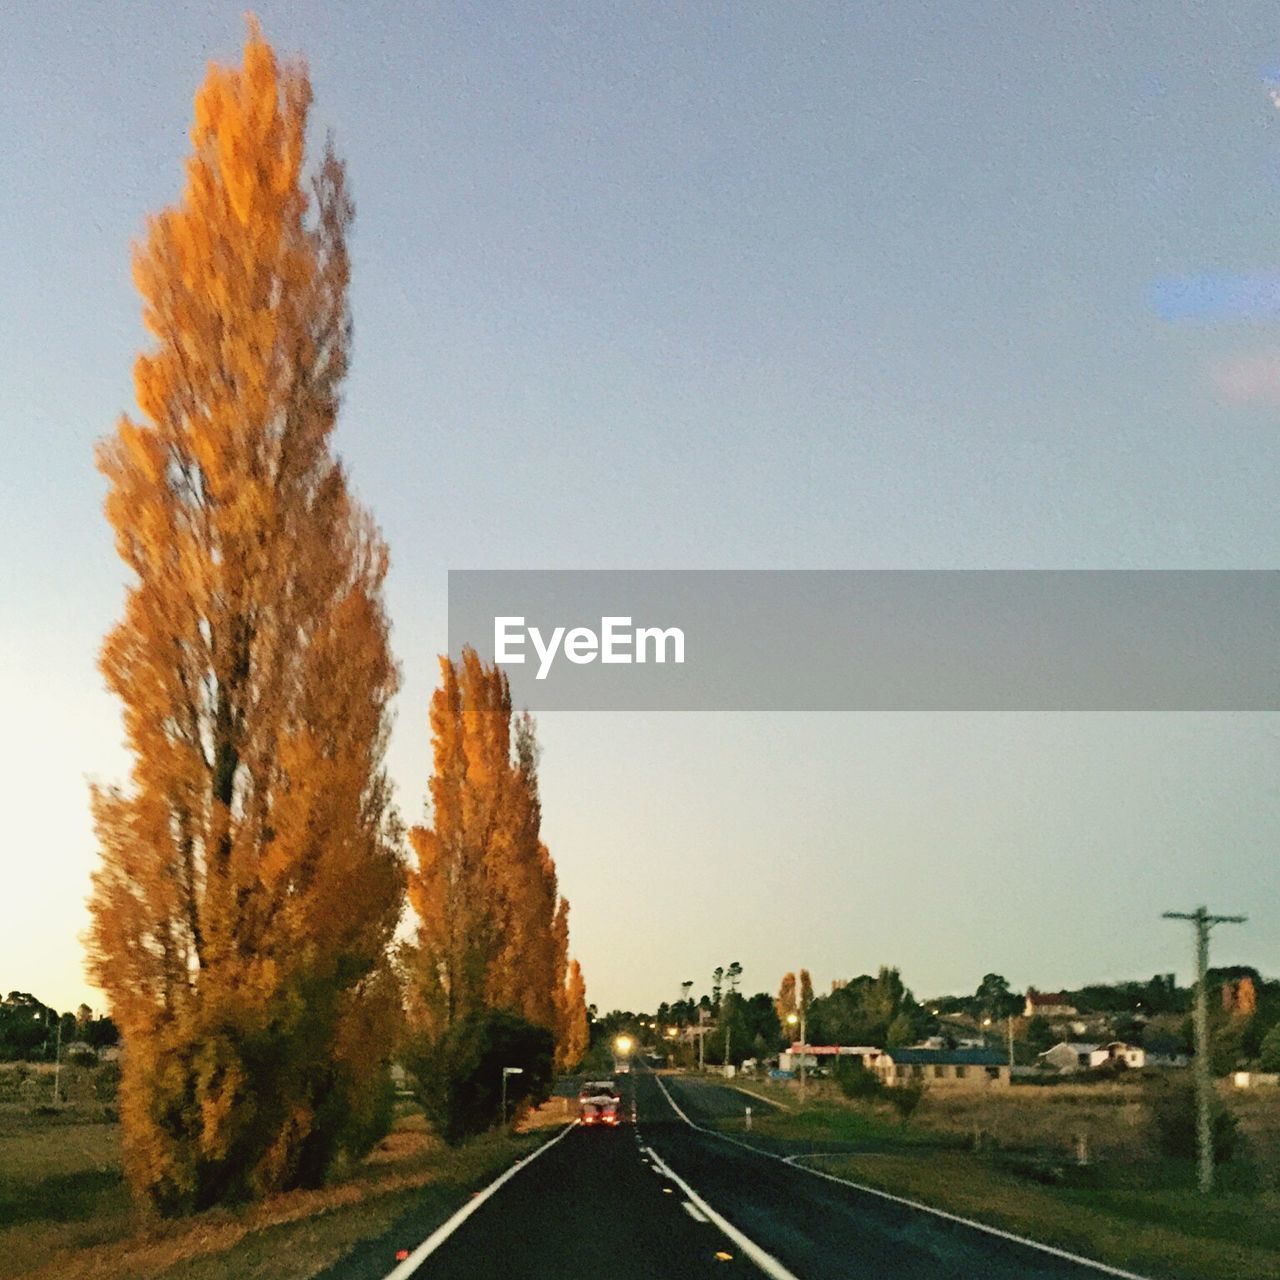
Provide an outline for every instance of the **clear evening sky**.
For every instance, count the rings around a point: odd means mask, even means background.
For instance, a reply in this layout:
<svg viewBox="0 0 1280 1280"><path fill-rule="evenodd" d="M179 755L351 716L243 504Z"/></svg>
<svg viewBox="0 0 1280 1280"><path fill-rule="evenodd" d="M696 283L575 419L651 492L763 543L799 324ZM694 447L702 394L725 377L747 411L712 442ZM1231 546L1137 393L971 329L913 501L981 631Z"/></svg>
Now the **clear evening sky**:
<svg viewBox="0 0 1280 1280"><path fill-rule="evenodd" d="M1242 568L1280 565L1280 326L1272 320L1166 322L1152 304L1155 281L1280 266L1280 115L1268 96L1280 64L1280 18L1271 4L1123 6L359 3L258 5L267 38L311 62L317 131L333 128L355 190L355 360L337 443L393 548L388 600L405 679L390 758L403 814L419 819L429 766L426 708L444 641L447 568ZM807 965L819 985L893 962L919 995L974 988L986 970L1046 987L1190 968L1189 931L1159 919L1162 909L1247 911L1250 923L1216 933L1214 959L1280 971L1278 718L1267 715L544 715L544 817L593 1002L648 1008L737 958L748 990L774 989L784 969ZM0 773L5 869L0 898L0 990L25 989L65 1009L87 997L79 941L94 850L85 780L125 778L117 712L94 667L100 638L121 610L123 575L104 520L91 447L132 402L130 364L143 339L127 252L145 217L179 195L193 93L209 59L239 58L244 3L9 2L0 18L0 419L6 460L0 475Z"/></svg>

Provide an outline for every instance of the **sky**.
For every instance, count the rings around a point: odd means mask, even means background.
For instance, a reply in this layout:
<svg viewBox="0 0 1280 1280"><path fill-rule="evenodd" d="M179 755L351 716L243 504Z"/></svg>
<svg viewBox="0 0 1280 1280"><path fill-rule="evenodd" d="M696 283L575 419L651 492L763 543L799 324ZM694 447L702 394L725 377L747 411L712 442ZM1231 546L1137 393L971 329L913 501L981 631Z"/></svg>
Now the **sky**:
<svg viewBox="0 0 1280 1280"><path fill-rule="evenodd" d="M1137 5L360 3L259 4L265 35L311 65L316 136L332 129L354 192L354 359L336 444L393 550L387 597L403 679L389 761L403 815L420 820L430 763L426 709L445 639L448 568L1274 568L1280 560L1280 317L1223 310L1169 317L1169 281L1276 272L1280 207L1280 21L1265 3ZM599 1007L651 1008L738 959L747 990L775 989L784 970L809 967L818 986L893 963L919 996L972 990L988 970L1043 989L1190 969L1191 935L1159 914L1203 903L1250 919L1214 933L1214 959L1280 973L1280 723L1273 714L546 714L540 718L544 831L572 906L572 944ZM239 58L244 4L10 0L0 17L0 440L0 809L0 991L27 990L62 1008L89 1001L80 942L94 851L87 783L127 775L118 715L94 666L102 636L120 612L125 577L104 521L92 447L132 405L131 362L144 342L128 256L147 216L179 196L193 94L209 61Z"/></svg>

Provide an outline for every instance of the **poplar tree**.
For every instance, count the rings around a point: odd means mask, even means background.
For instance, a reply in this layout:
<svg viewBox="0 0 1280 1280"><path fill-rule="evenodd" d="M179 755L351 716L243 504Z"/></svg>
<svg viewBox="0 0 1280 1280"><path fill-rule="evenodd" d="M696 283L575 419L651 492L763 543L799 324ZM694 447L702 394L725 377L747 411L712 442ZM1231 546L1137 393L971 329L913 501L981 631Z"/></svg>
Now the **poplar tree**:
<svg viewBox="0 0 1280 1280"><path fill-rule="evenodd" d="M502 1010L557 1033L568 946L567 903L558 893L554 862L540 836L541 808L537 780L537 745L533 723L526 714L513 723L508 681L499 667L485 665L473 649L466 648L456 664L448 655L440 658L441 680L430 705L434 768L429 782L432 822L409 831L416 862L407 873L409 899L419 920L416 939L406 953L414 1027L427 1042L437 1041L458 1022L484 1010Z"/></svg>
<svg viewBox="0 0 1280 1280"><path fill-rule="evenodd" d="M330 444L350 349L347 233L353 214L342 164L329 146L309 183L302 169L311 87L303 64L282 65L252 22L241 67L212 66L196 97L184 192L178 202L150 219L132 265L152 343L133 368L139 416L125 416L97 452L117 549L130 573L122 621L106 636L100 669L121 703L132 770L127 786L94 788L93 812L102 855L91 897L90 976L106 993L125 1042L120 1100L126 1171L142 1201L170 1214L321 1181L337 1153L375 1137L399 995L386 958L403 899L400 834L383 765L389 702L398 683L381 596L388 552L375 526L354 499Z"/></svg>
<svg viewBox="0 0 1280 1280"><path fill-rule="evenodd" d="M585 984L580 964L575 958L570 964L560 999L560 1023L557 1047L557 1067L561 1070L570 1070L577 1066L586 1052L589 1044L589 1028Z"/></svg>

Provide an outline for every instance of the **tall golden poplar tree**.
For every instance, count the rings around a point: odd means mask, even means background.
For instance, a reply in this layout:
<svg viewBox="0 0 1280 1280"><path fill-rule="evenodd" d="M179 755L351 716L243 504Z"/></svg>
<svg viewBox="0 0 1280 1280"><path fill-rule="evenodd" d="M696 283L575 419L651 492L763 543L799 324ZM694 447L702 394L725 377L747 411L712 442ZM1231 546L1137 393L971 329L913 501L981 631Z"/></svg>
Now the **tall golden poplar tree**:
<svg viewBox="0 0 1280 1280"><path fill-rule="evenodd" d="M577 1066L586 1052L589 1044L589 1030L585 983L579 962L575 958L570 964L560 998L560 1023L557 1046L557 1067L561 1070L570 1070Z"/></svg>
<svg viewBox="0 0 1280 1280"><path fill-rule="evenodd" d="M802 1013L806 1014L813 1001L813 990L810 974L807 969L800 969L799 992L795 972L788 972L782 978L778 994L774 1002L775 1009L784 1034L794 1040L799 1033L799 1028L790 1026L788 1020L793 1014L798 1018Z"/></svg>
<svg viewBox="0 0 1280 1280"><path fill-rule="evenodd" d="M125 1037L121 1106L128 1176L143 1199L167 1213L319 1181L341 1147L369 1138L399 999L386 957L403 898L399 832L383 767L389 701L397 685L381 597L388 553L375 527L353 499L330 445L350 344L346 235L353 213L342 164L328 148L307 193L302 157L311 92L305 66L282 66L253 24L240 68L211 67L197 98L182 199L150 220L133 262L146 325L156 341L134 366L139 418L126 417L97 453L118 551L131 572L123 619L107 637L100 662L109 688L120 697L133 767L128 787L95 789L92 803L102 855L91 899L90 969Z"/></svg>
<svg viewBox="0 0 1280 1280"><path fill-rule="evenodd" d="M541 811L537 782L537 746L532 722L526 714L513 724L508 681L500 668L488 666L468 647L457 664L447 656L440 659L442 680L430 703L434 766L430 783L433 823L409 831L417 865L408 872L408 892L419 921L416 943L408 953L412 1009L418 1029L434 1040L460 1019L484 1009L502 1009L557 1032L559 1024L559 996L566 976L568 903L558 895L555 865L540 837Z"/></svg>

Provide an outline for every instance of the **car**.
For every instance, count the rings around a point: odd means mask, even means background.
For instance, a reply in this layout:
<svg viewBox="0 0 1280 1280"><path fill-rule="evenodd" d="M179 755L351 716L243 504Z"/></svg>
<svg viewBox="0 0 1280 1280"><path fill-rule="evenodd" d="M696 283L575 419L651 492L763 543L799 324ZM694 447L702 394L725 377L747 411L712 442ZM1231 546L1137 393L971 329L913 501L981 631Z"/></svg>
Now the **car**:
<svg viewBox="0 0 1280 1280"><path fill-rule="evenodd" d="M590 1081L583 1084L578 1095L580 1122L588 1126L617 1126L623 1119L621 1094L613 1080L603 1081Z"/></svg>

